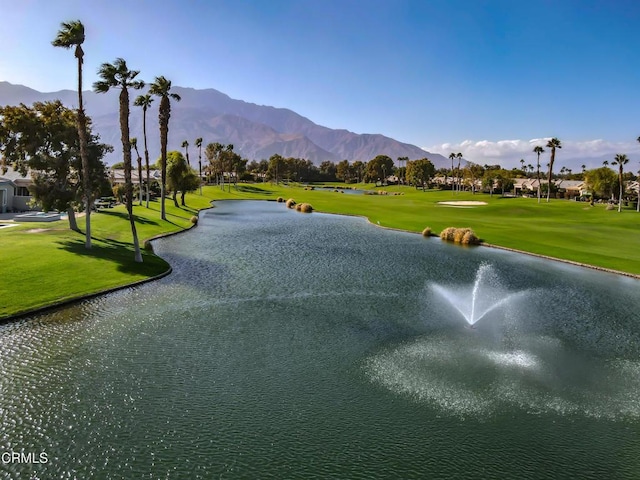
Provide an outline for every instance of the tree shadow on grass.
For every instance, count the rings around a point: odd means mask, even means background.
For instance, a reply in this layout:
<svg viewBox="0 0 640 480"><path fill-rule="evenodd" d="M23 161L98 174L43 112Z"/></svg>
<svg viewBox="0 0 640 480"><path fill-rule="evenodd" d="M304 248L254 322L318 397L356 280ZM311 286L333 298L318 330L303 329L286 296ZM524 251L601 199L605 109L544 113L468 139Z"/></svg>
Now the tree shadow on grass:
<svg viewBox="0 0 640 480"><path fill-rule="evenodd" d="M75 255L84 256L116 263L118 271L126 274L152 276L158 275L167 271L169 266L164 260L143 250L143 263L138 263L134 261L134 250L132 245L128 243L110 239L94 239L91 249L86 249L83 237L78 239L57 241L59 248Z"/></svg>
<svg viewBox="0 0 640 480"><path fill-rule="evenodd" d="M120 218L127 221L129 220L128 213L124 212L110 211L100 212L100 215L107 215ZM160 225L158 221L139 217L134 214L135 222L138 224Z"/></svg>
<svg viewBox="0 0 640 480"><path fill-rule="evenodd" d="M246 193L250 193L263 195L268 196L273 196L275 192L268 191L256 186L250 185L238 185L237 187L237 191Z"/></svg>

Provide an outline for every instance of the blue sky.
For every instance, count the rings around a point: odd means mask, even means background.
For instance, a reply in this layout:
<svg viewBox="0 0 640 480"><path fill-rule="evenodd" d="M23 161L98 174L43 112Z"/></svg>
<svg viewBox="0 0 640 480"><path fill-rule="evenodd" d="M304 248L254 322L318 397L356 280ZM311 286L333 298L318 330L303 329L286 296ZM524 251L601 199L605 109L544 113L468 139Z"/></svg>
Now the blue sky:
<svg viewBox="0 0 640 480"><path fill-rule="evenodd" d="M0 0L4 23L0 33L0 79L45 91L75 88L75 64L72 52L53 48L50 43L63 20L80 19L86 26L85 88L90 88L100 63L122 57L147 80L163 74L176 85L198 88L215 88L235 98L266 105L289 108L322 125L364 133L379 133L441 153L460 151L469 159L483 164L494 160L509 166L534 159L532 148L541 139L557 136L564 142L563 157L596 157L611 153L627 153L633 161L640 160L640 145L635 140L640 134L640 63L637 58L640 47L640 2L621 0L600 1L364 0L217 0L147 1Z"/></svg>

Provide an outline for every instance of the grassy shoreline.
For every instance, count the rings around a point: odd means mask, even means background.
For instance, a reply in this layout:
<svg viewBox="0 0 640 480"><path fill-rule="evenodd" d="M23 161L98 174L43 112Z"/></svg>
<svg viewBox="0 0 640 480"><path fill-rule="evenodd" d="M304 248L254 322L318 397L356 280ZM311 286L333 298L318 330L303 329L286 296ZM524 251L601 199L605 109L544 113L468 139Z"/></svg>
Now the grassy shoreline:
<svg viewBox="0 0 640 480"><path fill-rule="evenodd" d="M608 211L601 205L592 207L585 203L557 200L538 204L536 199L508 198L479 194L432 191L422 192L409 187L385 187L388 192L402 195L364 195L305 189L301 186L250 184L223 191L218 187L204 187L202 196L193 193L186 198L187 207L176 208L171 200L167 202L167 221L160 220L159 202L152 202L149 209L143 206L135 206L139 239L143 240L187 230L192 226L191 217L217 200L240 199L274 200L279 196L311 204L317 212L363 216L374 225L419 233L428 225L436 233L449 226L473 228L481 239L492 246L635 276L640 274L640 244L640 215L630 209L622 212ZM93 251L84 250L83 234L70 231L66 221L43 224L25 224L0 230L0 257L4 274L0 279L0 320L5 320L39 309L152 279L169 271L171 266L149 251L144 251L144 264L134 263L130 229L123 206L92 215ZM482 200L488 205L470 208L443 206L437 202L452 200ZM375 190L373 185L357 188Z"/></svg>

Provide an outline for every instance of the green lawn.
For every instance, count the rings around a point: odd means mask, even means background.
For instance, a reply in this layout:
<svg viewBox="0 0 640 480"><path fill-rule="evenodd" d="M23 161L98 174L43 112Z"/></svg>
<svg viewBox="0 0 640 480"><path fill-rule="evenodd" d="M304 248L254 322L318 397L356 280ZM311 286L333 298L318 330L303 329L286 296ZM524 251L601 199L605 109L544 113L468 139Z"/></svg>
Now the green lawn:
<svg viewBox="0 0 640 480"><path fill-rule="evenodd" d="M385 187L389 193L399 192L403 195L356 195L331 191L305 190L300 186L277 186L266 183L245 185L224 191L217 187L204 187L203 196L192 194L187 196L187 207L176 208L171 200L167 201L167 221L160 221L159 202L152 202L151 208L135 207L140 241L160 234L184 230L191 226L190 219L198 210L209 206L212 199L252 199L275 200L278 196L312 204L317 211L366 216L373 224L418 232L428 225L436 233L449 226L470 227L487 243L640 275L640 214L632 210L607 211L603 205L590 206L586 203L558 200L538 204L536 199L489 197L490 195L433 191L422 192L408 187ZM23 224L17 227L0 229L0 259L3 274L0 280L0 318L88 294L146 279L167 271L169 266L161 259L145 251L143 264L134 263L130 231L124 207L120 206L92 215L94 247L91 251L84 250L84 235L68 230L67 221ZM471 208L446 207L436 202L450 200L484 200L488 205ZM362 188L377 190L372 184ZM79 217L79 226L83 227L84 219ZM32 229L45 229L36 233Z"/></svg>

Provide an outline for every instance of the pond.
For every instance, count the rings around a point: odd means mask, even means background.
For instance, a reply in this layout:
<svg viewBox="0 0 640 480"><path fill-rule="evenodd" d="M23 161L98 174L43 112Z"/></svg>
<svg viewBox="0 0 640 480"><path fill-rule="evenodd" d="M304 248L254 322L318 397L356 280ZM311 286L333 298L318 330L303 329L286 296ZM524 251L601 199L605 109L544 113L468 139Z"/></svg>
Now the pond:
<svg viewBox="0 0 640 480"><path fill-rule="evenodd" d="M379 229L358 218L298 213L274 202L228 201L202 213L197 229L154 242L155 250L172 264L174 272L164 279L81 303L71 307L0 326L0 451L46 456L46 462L0 463L6 478L293 478L636 478L640 477L640 342L638 280L487 248L462 248L412 234Z"/></svg>

